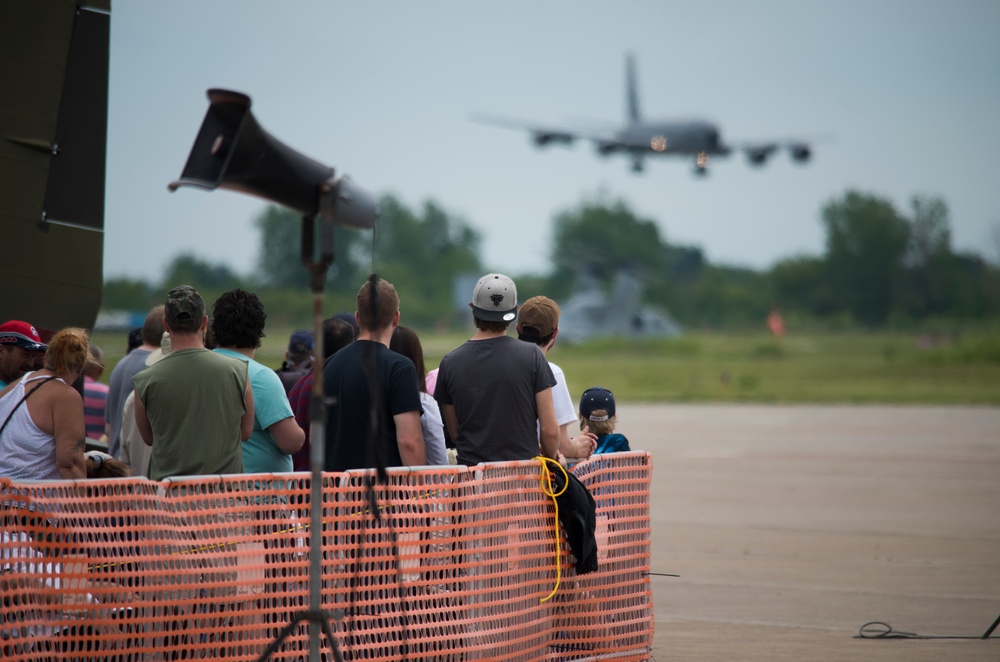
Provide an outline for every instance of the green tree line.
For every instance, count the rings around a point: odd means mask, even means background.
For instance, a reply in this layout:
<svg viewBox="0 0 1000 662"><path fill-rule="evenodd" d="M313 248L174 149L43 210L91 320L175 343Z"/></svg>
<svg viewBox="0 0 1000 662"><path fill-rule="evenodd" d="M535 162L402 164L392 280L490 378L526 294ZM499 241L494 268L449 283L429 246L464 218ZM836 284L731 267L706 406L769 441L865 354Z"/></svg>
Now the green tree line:
<svg viewBox="0 0 1000 662"><path fill-rule="evenodd" d="M669 243L654 219L639 216L623 201L602 195L559 213L553 221L550 262L545 272L511 275L518 282L521 298L543 293L559 301L567 300L585 275L609 289L620 270L627 270L644 282L644 300L661 307L686 327L716 329L759 328L772 308L800 324L821 328L904 328L946 323L988 323L1000 314L1000 269L977 254L955 251L951 245L950 216L944 199L915 196L905 212L878 195L849 191L821 207L821 221L826 234L824 254L791 256L764 270L709 263L700 247ZM455 286L482 274L481 237L466 220L429 201L415 211L390 194L381 198L381 215L374 231L334 229L335 259L327 275L324 302L326 311L353 310L356 290L373 267L399 289L408 324L423 328L467 324L467 314L455 305ZM240 286L259 293L273 320L295 325L311 319L312 297L308 289L309 275L300 258L301 220L292 212L270 205L254 221L259 233L259 251L252 274L244 275L185 253L173 259L158 283L124 277L105 280L102 309L144 310L161 302L167 289L179 283L193 284L211 301L225 290Z"/></svg>

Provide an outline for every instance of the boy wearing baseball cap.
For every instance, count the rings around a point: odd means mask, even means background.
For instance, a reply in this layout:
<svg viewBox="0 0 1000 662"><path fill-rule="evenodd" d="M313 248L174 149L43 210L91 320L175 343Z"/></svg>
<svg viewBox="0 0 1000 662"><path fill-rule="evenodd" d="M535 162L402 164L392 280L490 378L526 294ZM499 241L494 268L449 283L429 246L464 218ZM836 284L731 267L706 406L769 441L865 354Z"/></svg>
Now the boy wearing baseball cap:
<svg viewBox="0 0 1000 662"><path fill-rule="evenodd" d="M581 430L587 425L597 436L597 444L594 454L604 454L612 452L630 451L629 442L624 435L614 432L616 424L616 409L614 396L610 390L602 387L593 387L585 391L581 398L579 412Z"/></svg>
<svg viewBox="0 0 1000 662"><path fill-rule="evenodd" d="M441 360L434 396L440 405L445 425L456 446L458 464L471 465L484 462L532 459L540 453L555 460L558 456L559 438L552 394L555 378L544 356L537 347L519 341L507 335L507 328L516 319L518 310L516 288L512 280L503 274L488 274L477 281L470 304L477 331L471 339L449 353Z"/></svg>
<svg viewBox="0 0 1000 662"><path fill-rule="evenodd" d="M314 335L312 331L306 330L296 330L291 335L285 358L280 368L275 371L279 377L287 397L293 385L303 376L312 371L312 354L314 346Z"/></svg>
<svg viewBox="0 0 1000 662"><path fill-rule="evenodd" d="M546 357L556 342L559 332L560 309L556 302L544 296L535 296L525 301L519 312L516 327L519 340L532 343L538 346ZM563 371L559 366L549 360L548 364L556 380L556 384L552 391L556 418L559 426L560 452L567 458L588 458L594 450L597 436L584 427L578 436L571 438L569 431L569 425L576 421L577 417Z"/></svg>

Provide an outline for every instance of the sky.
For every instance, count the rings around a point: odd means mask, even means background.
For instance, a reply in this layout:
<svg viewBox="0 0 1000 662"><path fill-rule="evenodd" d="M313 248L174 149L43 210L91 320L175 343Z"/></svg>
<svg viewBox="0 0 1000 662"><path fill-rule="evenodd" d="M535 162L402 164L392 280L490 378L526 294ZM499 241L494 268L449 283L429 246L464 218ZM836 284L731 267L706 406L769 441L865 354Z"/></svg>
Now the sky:
<svg viewBox="0 0 1000 662"><path fill-rule="evenodd" d="M157 282L174 256L189 253L247 276L261 251L253 220L269 203L233 191L184 188L170 194L166 185L179 177L206 111L209 87L247 93L256 119L273 137L378 195L392 193L417 212L430 199L480 232L486 269L514 274L549 272L553 218L601 195L623 200L641 217L654 220L666 242L700 247L712 263L766 269L784 258L825 253L821 207L851 189L883 197L907 213L913 195L941 196L950 208L953 248L1000 262L1000 4L994 0L885 0L629 1L377 2L318 0L182 0L112 3L104 269L106 278L124 276ZM625 120L625 54L636 56L640 107L646 119L706 119L719 124L724 142L820 137L808 165L794 164L782 152L756 170L740 155L713 160L709 176L696 179L689 159L652 159L638 176L623 158L599 158L590 142L538 151L524 132L473 123L475 114L495 114L572 127L611 125Z"/></svg>

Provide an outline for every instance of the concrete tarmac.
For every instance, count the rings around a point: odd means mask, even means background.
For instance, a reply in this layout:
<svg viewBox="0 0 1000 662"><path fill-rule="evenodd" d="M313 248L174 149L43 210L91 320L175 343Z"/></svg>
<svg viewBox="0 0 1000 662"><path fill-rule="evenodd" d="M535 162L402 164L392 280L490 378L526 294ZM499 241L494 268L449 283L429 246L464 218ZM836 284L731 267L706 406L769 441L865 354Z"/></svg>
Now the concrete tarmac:
<svg viewBox="0 0 1000 662"><path fill-rule="evenodd" d="M652 452L654 468L651 492L652 572L680 574L680 578L651 576L656 624L652 657L658 662L746 660L889 661L1000 661L1000 627L989 640L980 638L1000 614L1000 408L950 407L695 405L623 405L618 408L619 428L636 448ZM924 636L970 637L962 639L856 639L862 624L880 620L896 630Z"/></svg>

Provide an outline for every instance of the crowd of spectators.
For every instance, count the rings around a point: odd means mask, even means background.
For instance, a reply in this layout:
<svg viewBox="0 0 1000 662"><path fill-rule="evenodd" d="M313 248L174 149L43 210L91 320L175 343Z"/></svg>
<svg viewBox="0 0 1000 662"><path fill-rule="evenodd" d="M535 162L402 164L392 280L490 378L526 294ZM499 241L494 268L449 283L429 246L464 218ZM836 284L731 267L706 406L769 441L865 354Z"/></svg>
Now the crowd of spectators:
<svg viewBox="0 0 1000 662"><path fill-rule="evenodd" d="M443 357L438 368L428 373L419 334L400 323L400 301L393 285L373 274L358 290L355 313L340 313L322 322L322 364L314 367L316 345L311 331L293 331L282 365L274 370L255 359L265 333L266 311L256 294L238 288L222 294L209 310L197 289L187 285L176 286L128 337L127 352L103 385L104 355L83 329L61 329L46 344L33 324L13 319L0 326L0 476L19 478L85 477L87 465L82 456L89 443L106 444L106 458L123 465L128 474L160 479L182 475L291 472L311 469L310 430L323 429L323 471L522 460L540 456L565 462L629 448L627 438L615 432L614 394L600 386L587 389L576 406L562 370L546 358L559 336L560 309L554 300L536 295L519 305L515 283L504 274L490 273L477 281L469 302L475 334ZM570 435L569 427L578 422L580 433ZM315 374L323 375L319 388L314 385Z"/></svg>

